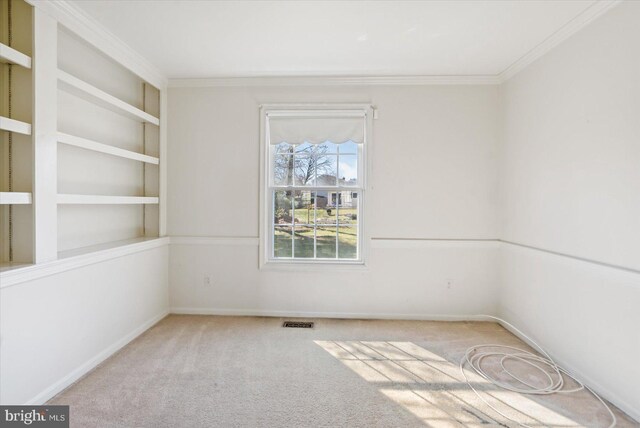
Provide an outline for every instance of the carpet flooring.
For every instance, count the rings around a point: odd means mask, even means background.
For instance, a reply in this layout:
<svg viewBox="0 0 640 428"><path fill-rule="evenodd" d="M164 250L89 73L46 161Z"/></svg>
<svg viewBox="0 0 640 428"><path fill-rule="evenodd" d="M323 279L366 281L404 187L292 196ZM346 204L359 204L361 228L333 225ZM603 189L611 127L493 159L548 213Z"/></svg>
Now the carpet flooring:
<svg viewBox="0 0 640 428"><path fill-rule="evenodd" d="M458 364L466 349L474 344L497 343L528 348L518 339L495 323L315 319L315 329L290 329L281 327L283 319L258 317L188 316L170 315L53 399L48 403L70 405L71 427L451 427L510 427L516 424L497 414L481 401L462 379ZM532 427L608 427L609 416L596 399L586 392L548 396L525 396L498 389L474 375L470 378L488 401L515 420ZM636 427L640 425L616 409L619 427Z"/></svg>

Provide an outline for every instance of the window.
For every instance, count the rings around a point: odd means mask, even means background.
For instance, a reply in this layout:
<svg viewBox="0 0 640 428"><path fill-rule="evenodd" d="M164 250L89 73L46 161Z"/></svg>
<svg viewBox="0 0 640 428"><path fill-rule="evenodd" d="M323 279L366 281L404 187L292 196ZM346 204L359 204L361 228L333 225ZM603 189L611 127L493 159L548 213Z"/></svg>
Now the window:
<svg viewBox="0 0 640 428"><path fill-rule="evenodd" d="M312 109L291 110L275 109L264 109L263 115L265 182L264 191L263 252L267 262L321 262L346 263L363 262L363 210L365 187L365 158L368 108L343 110L331 109L316 110Z"/></svg>

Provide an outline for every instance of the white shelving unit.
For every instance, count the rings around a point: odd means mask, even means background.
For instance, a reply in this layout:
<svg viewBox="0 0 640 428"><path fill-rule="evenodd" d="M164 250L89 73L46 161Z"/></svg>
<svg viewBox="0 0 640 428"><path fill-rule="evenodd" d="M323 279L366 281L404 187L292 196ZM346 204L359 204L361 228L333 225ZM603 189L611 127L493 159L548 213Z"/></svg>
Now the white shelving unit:
<svg viewBox="0 0 640 428"><path fill-rule="evenodd" d="M28 56L13 48L2 43L0 43L0 62L12 64L21 66L28 69L31 69L31 57Z"/></svg>
<svg viewBox="0 0 640 428"><path fill-rule="evenodd" d="M80 79L62 70L58 70L58 74L59 88L72 94L85 99L95 104L132 118L158 126L160 122L158 118L123 101Z"/></svg>
<svg viewBox="0 0 640 428"><path fill-rule="evenodd" d="M166 130L160 120L165 84L162 77L114 55L111 46L85 37L79 27L69 26L28 0L0 1L0 265L4 276L8 270L99 251L116 251L120 248L154 241L163 234L164 151L163 140Z"/></svg>
<svg viewBox="0 0 640 428"><path fill-rule="evenodd" d="M0 116L0 130L10 132L18 133L24 135L31 135L31 124L17 120L2 116Z"/></svg>
<svg viewBox="0 0 640 428"><path fill-rule="evenodd" d="M127 159L158 165L159 163L159 158L119 148L87 139L58 132L58 142L64 144L115 156Z"/></svg>
<svg viewBox="0 0 640 428"><path fill-rule="evenodd" d="M27 192L0 192L0 205L17 205L32 204L32 194Z"/></svg>

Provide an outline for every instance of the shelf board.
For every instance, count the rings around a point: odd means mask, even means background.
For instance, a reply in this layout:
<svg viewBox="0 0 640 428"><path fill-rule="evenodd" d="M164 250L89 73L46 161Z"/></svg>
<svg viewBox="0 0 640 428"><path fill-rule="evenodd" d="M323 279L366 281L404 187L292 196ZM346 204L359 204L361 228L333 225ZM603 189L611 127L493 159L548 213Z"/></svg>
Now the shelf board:
<svg viewBox="0 0 640 428"><path fill-rule="evenodd" d="M146 197L124 196L89 195L67 194L58 194L57 200L58 204L83 204L87 205L96 204L110 204L114 205L127 204L159 204L159 197Z"/></svg>
<svg viewBox="0 0 640 428"><path fill-rule="evenodd" d="M133 247L152 246L158 243L158 237L139 237L137 238L132 238L124 240L114 241L78 248L58 252L58 260L65 259L72 257L94 254L98 252L109 252L115 250L117 251L125 249L126 247L133 248Z"/></svg>
<svg viewBox="0 0 640 428"><path fill-rule="evenodd" d="M140 121L150 123L155 125L159 125L159 119L107 93L84 81L61 70L58 70L58 76L59 88L65 91L85 99L95 104Z"/></svg>
<svg viewBox="0 0 640 428"><path fill-rule="evenodd" d="M0 205L7 205L28 204L32 204L32 194L25 192L0 192Z"/></svg>
<svg viewBox="0 0 640 428"><path fill-rule="evenodd" d="M0 62L4 63L8 63L12 64L19 65L28 69L31 69L31 64L32 62L30 57L4 44L0 43Z"/></svg>
<svg viewBox="0 0 640 428"><path fill-rule="evenodd" d="M87 139L59 132L57 135L57 142L85 149L103 153L128 159L153 164L159 164L159 160L158 158L119 148Z"/></svg>
<svg viewBox="0 0 640 428"><path fill-rule="evenodd" d="M2 116L0 116L0 130L18 133L26 135L31 135L31 126L30 124L13 119Z"/></svg>
<svg viewBox="0 0 640 428"><path fill-rule="evenodd" d="M157 237L155 238L137 238L113 242L59 252L58 259L43 263L34 264L27 262L0 263L0 288L6 288L21 284L25 284L37 279L101 262L128 255L168 245L170 241L168 237Z"/></svg>
<svg viewBox="0 0 640 428"><path fill-rule="evenodd" d="M13 270L27 267L32 265L31 263L21 262L1 262L0 265L0 273L7 272Z"/></svg>

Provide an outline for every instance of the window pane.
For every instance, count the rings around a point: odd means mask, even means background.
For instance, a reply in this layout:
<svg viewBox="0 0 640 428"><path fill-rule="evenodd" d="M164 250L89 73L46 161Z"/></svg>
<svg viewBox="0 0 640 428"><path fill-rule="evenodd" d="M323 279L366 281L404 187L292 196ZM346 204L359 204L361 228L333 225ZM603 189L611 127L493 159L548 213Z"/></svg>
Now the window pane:
<svg viewBox="0 0 640 428"><path fill-rule="evenodd" d="M329 191L328 194L328 208L331 210L331 214L335 216L337 211L336 208L341 204L342 198L342 191Z"/></svg>
<svg viewBox="0 0 640 428"><path fill-rule="evenodd" d="M357 226L358 222L358 192L345 190L338 193L340 203L338 211L338 222L340 226L346 225L353 226Z"/></svg>
<svg viewBox="0 0 640 428"><path fill-rule="evenodd" d="M316 258L336 258L336 240L337 234L336 227L321 227L319 226L316 231Z"/></svg>
<svg viewBox="0 0 640 428"><path fill-rule="evenodd" d="M337 156L329 154L322 154L317 154L316 163L315 167L317 171L317 186L336 186L337 168Z"/></svg>
<svg viewBox="0 0 640 428"><path fill-rule="evenodd" d="M328 141L323 143L316 146L316 149L317 153L326 154L337 154L338 152L338 145Z"/></svg>
<svg viewBox="0 0 640 428"><path fill-rule="evenodd" d="M316 209L315 213L316 219L316 223L318 226L329 225L336 225L336 212L335 208L329 203L331 194L336 192L322 191L317 191L316 194Z"/></svg>
<svg viewBox="0 0 640 428"><path fill-rule="evenodd" d="M294 216L296 224L313 224L314 220L314 200L315 192L305 191L294 191Z"/></svg>
<svg viewBox="0 0 640 428"><path fill-rule="evenodd" d="M292 202L291 191L274 191L274 225L288 224L292 224L293 217L292 216Z"/></svg>
<svg viewBox="0 0 640 428"><path fill-rule="evenodd" d="M288 258L292 257L292 226L274 226L274 257L286 257Z"/></svg>
<svg viewBox="0 0 640 428"><path fill-rule="evenodd" d="M308 155L312 153L314 148L314 145L308 143L304 143L295 146L295 153L298 154L306 154Z"/></svg>
<svg viewBox="0 0 640 428"><path fill-rule="evenodd" d="M316 162L315 157L311 154L305 154L299 155L295 154L295 186L314 186L316 177Z"/></svg>
<svg viewBox="0 0 640 428"><path fill-rule="evenodd" d="M281 143L274 146L274 153L279 154L289 154L293 153L293 146L287 143Z"/></svg>
<svg viewBox="0 0 640 428"><path fill-rule="evenodd" d="M307 226L294 225L294 258L314 258L314 228Z"/></svg>
<svg viewBox="0 0 640 428"><path fill-rule="evenodd" d="M339 152L341 155L344 154L357 154L358 152L358 145L355 143L350 141L339 145Z"/></svg>
<svg viewBox="0 0 640 428"><path fill-rule="evenodd" d="M341 259L357 259L357 227L352 227L344 226L342 227L338 227L338 257Z"/></svg>
<svg viewBox="0 0 640 428"><path fill-rule="evenodd" d="M339 160L339 172L338 170L339 184L342 186L356 186L358 182L357 155L340 155Z"/></svg>
<svg viewBox="0 0 640 428"><path fill-rule="evenodd" d="M285 186L292 185L292 183L294 172L294 163L293 156L285 154L274 154L273 159L273 181L275 186Z"/></svg>

